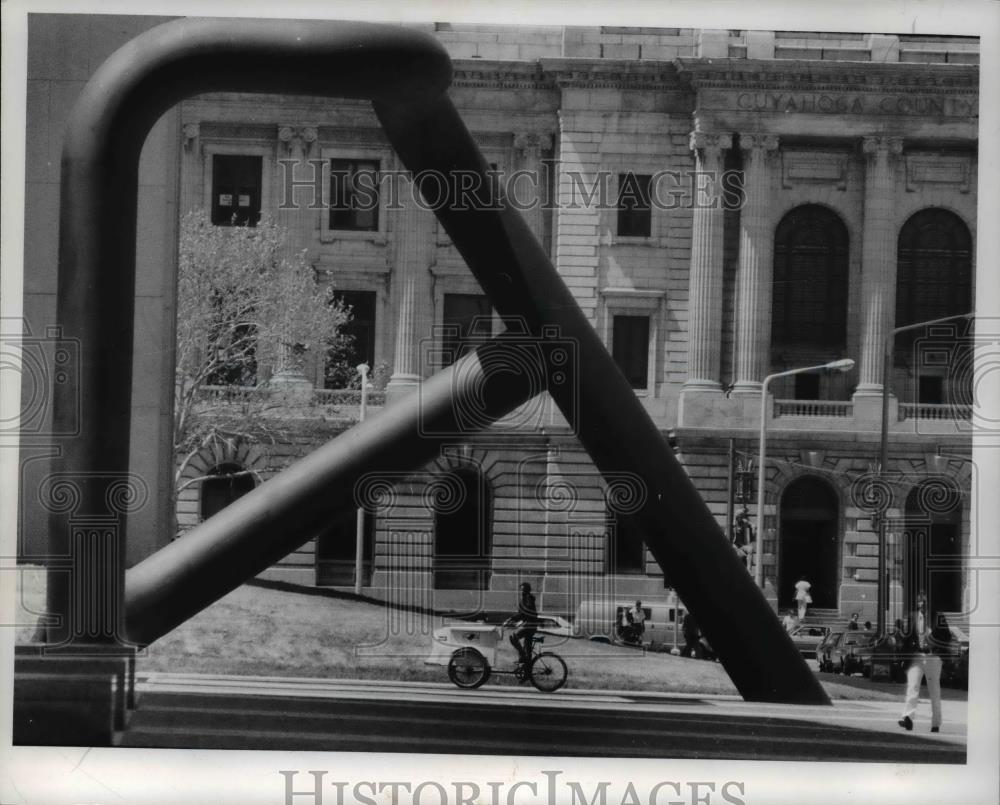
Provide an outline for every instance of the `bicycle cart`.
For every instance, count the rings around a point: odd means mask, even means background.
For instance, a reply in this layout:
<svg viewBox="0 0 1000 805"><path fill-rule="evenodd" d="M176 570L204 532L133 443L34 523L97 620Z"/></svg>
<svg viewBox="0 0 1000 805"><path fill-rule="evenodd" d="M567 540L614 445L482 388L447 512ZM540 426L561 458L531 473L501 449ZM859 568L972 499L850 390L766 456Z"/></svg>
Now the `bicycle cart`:
<svg viewBox="0 0 1000 805"><path fill-rule="evenodd" d="M465 630L465 635L473 635L478 645L464 645L453 651L448 662L447 669L449 680L460 688L472 689L480 687L488 681L492 674L511 675L521 681L530 681L534 687L543 692L555 692L565 684L568 674L566 663L556 653L539 651L539 644L545 640L544 635L536 634L533 639L531 657L527 665L518 660L513 668L494 668L487 656L487 651L495 663L497 646L504 638L504 626L479 627L474 631Z"/></svg>

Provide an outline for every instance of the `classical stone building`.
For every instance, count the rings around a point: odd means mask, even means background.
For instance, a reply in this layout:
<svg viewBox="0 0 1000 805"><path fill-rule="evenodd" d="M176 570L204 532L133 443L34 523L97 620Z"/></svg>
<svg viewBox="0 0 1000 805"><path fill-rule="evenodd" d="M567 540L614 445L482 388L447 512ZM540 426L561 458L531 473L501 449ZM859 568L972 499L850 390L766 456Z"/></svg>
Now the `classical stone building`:
<svg viewBox="0 0 1000 805"><path fill-rule="evenodd" d="M451 95L470 131L641 399L724 527L732 521L730 464L756 462L762 383L771 374L846 358L856 361L849 373L787 375L768 386L765 511L747 505L763 536L763 572L772 601L786 607L799 576L810 579L816 607L831 617L858 611L874 621L877 542L874 500L887 524L893 612L922 586L948 611L965 612L973 595L961 560L970 550L970 332L963 318L899 335L889 353L889 459L883 484L875 486L887 338L894 328L972 311L976 218L978 45L975 39L885 35L629 28L540 28L437 24L423 26L448 48L456 66ZM272 214L290 230L289 250L302 251L354 309L355 358L386 369L388 404L502 325L431 211L394 183L401 168L367 102L216 93L184 101L163 125L169 133L148 173L179 177L175 195L159 201L169 220L196 208L218 225ZM603 593L652 601L667 595L668 580L637 539L620 533L618 514L629 509L629 484L601 477L544 394L493 429L450 448L422 471L370 490L365 521L365 591L450 608L509 608L518 581L531 580L546 610L571 612L579 600ZM355 522L352 514L267 573L311 584L350 585ZM232 455L206 455L192 473L243 466L266 477L288 454L308 449L308 438L274 452L257 446ZM210 480L190 487L180 502L179 520L192 523L246 490ZM156 297L141 326L149 339L169 333L170 296ZM317 360L308 379L319 405L340 401ZM137 382L170 388L167 362L141 367ZM161 527L132 553L143 556L170 537Z"/></svg>

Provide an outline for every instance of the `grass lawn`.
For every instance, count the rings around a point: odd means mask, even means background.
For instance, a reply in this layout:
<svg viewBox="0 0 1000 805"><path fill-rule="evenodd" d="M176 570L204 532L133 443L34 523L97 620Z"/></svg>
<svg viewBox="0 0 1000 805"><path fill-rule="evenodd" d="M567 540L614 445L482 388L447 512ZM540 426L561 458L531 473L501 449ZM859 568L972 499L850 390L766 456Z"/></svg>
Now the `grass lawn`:
<svg viewBox="0 0 1000 805"><path fill-rule="evenodd" d="M392 609L381 603L323 591L293 591L251 582L237 589L147 648L136 665L139 673L154 671L444 682L447 678L445 667L423 662L430 653L433 629L454 619ZM721 664L548 635L544 647L561 655L570 669L567 687L576 688L717 694L737 694ZM26 570L21 576L21 610L38 613L44 611L44 573ZM898 694L863 690L822 680L832 699L898 698ZM498 658L500 665L513 665L515 650L505 642ZM510 676L494 676L490 684L516 684ZM31 627L19 627L18 640L29 640ZM18 622L25 623L29 618L23 611Z"/></svg>

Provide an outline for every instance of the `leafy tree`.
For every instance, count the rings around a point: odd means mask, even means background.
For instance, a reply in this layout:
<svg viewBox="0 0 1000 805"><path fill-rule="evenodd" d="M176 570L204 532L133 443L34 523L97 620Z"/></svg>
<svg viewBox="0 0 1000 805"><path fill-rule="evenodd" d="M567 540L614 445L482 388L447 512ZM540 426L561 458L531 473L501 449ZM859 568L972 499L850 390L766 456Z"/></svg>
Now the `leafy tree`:
<svg viewBox="0 0 1000 805"><path fill-rule="evenodd" d="M284 426L302 404L282 394L279 386L270 382L276 372L309 370L330 353L347 357L351 338L340 330L350 319L350 313L334 296L332 287L321 287L303 253L288 257L285 229L266 219L253 226L220 227L210 224L203 212L192 212L182 219L180 228L176 339L176 390L173 430L176 461L174 495L206 477L184 479L184 474L197 454L207 450L231 456L239 445L279 441L285 433Z"/></svg>

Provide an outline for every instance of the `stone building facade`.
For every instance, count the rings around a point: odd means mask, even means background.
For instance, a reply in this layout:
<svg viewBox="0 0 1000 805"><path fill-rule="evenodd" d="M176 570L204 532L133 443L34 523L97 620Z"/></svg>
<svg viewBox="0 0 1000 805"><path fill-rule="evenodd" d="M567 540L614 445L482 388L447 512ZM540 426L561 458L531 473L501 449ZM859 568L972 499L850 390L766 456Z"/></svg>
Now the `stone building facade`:
<svg viewBox="0 0 1000 805"><path fill-rule="evenodd" d="M978 47L976 39L881 35L629 28L543 28L434 24L423 26L449 49L456 69L450 96L509 194L524 204L524 216L724 528L732 522L730 465L756 461L762 381L773 373L851 357L856 367L846 374L799 374L775 380L766 407L768 445L764 512L748 507L763 536L763 574L774 605L788 606L796 579L811 580L815 606L833 618L857 611L874 621L877 550L873 497L883 502L894 612L922 586L948 611L965 612L975 596L961 565L970 543L969 331L963 318L897 338L890 356L889 455L885 484L871 484L878 456L886 339L896 327L972 311L976 220ZM397 205L385 181L402 169L366 102L213 93L182 102L175 113L176 149L163 159L178 175L174 216L197 208L222 226L233 216L273 215L290 230L289 250L301 251L354 308L357 359L386 367L388 405L484 336L503 328L431 211L411 202L404 182ZM627 484L601 477L544 394L492 429L446 450L431 466L367 490L365 591L451 609L508 609L519 581L530 580L548 611L573 612L578 601L604 594L653 602L668 595L669 579L617 516L631 504ZM343 519L267 574L311 584L351 585L354 517ZM243 466L265 478L290 455L307 449L315 433L279 449L207 456L191 472ZM244 490L193 484L182 497L178 518L190 524ZM339 400L317 360L307 378L318 406ZM168 372L152 368L146 380L169 383ZM164 320L148 320L142 326L168 334Z"/></svg>

